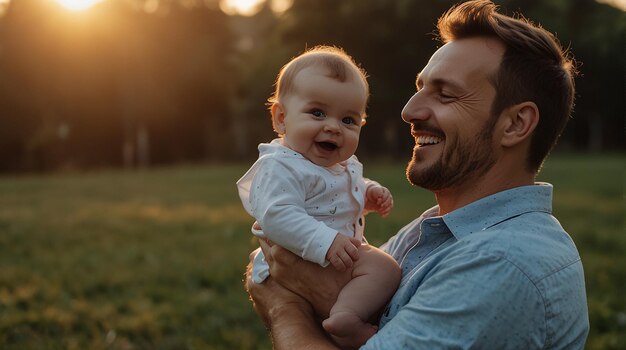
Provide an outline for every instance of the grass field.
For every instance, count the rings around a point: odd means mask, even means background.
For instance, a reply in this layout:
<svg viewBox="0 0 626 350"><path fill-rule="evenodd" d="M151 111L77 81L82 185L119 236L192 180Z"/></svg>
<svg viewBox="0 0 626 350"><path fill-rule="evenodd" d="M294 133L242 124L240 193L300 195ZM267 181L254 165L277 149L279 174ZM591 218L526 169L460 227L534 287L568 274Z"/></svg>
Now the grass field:
<svg viewBox="0 0 626 350"><path fill-rule="evenodd" d="M179 167L129 172L117 171L39 176L0 177L0 349L268 349L270 345L264 330L253 311L242 286L242 275L249 251L256 246L248 231L251 221L239 203L234 183L248 166L225 166ZM624 156L554 156L538 178L555 184L555 214L578 245L585 268L592 331L587 344L588 349L626 349L626 253L624 183ZM370 216L367 231L371 244L380 244L410 220L435 203L432 194L410 187L403 178L404 165L366 164L366 175L387 185L393 191L396 207L390 217L384 220Z"/></svg>

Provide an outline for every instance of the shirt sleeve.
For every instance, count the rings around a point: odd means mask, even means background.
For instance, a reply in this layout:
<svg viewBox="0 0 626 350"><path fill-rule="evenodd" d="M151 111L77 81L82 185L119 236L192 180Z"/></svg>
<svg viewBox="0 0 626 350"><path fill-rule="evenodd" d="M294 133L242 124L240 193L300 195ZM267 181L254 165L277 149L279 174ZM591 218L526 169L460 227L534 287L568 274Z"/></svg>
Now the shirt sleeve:
<svg viewBox="0 0 626 350"><path fill-rule="evenodd" d="M338 232L312 217L306 211L305 200L307 196L307 181L292 164L274 159L268 159L257 172L252 183L250 194L250 205L252 213L261 226L265 236L274 242L307 260L326 266L326 254L335 237Z"/></svg>
<svg viewBox="0 0 626 350"><path fill-rule="evenodd" d="M539 291L523 272L506 259L485 253L472 252L445 258L437 263L419 286L407 304L376 334L360 349L470 349L544 348L546 336L546 318L543 300Z"/></svg>

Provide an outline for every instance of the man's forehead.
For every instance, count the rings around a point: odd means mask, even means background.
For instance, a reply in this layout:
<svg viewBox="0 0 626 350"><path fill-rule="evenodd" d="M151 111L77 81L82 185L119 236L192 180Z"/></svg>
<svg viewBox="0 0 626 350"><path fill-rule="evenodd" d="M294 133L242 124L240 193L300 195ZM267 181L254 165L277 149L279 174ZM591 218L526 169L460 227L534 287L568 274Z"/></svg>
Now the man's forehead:
<svg viewBox="0 0 626 350"><path fill-rule="evenodd" d="M495 72L498 68L505 50L504 46L499 40L488 37L472 37L448 42L437 50L431 57L427 65L418 76L434 74L438 76L441 75L461 75L457 78L462 78L462 75L478 73L490 75Z"/></svg>
<svg viewBox="0 0 626 350"><path fill-rule="evenodd" d="M467 54L471 54L471 56L481 55L485 57L501 58L505 51L505 46L497 37L483 36L477 36L475 37L471 37L454 40L448 42L439 48L433 55L433 57L445 54L457 54L462 55Z"/></svg>

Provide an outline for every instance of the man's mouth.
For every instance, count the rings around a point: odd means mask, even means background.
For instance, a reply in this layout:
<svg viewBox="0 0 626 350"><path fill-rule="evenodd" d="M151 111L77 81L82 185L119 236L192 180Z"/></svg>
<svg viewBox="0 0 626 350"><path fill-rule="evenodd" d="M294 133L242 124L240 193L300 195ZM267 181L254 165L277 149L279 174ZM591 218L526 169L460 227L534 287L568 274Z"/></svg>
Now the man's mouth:
<svg viewBox="0 0 626 350"><path fill-rule="evenodd" d="M444 133L440 129L423 122L416 123L411 124L411 135L415 138L415 142L418 147L420 147L436 145L444 141Z"/></svg>
<svg viewBox="0 0 626 350"><path fill-rule="evenodd" d="M415 137L416 143L417 145L422 146L426 146L435 145L443 141L444 140L440 137L432 135L416 135Z"/></svg>
<svg viewBox="0 0 626 350"><path fill-rule="evenodd" d="M322 149L326 151L333 151L337 149L338 147L339 146L334 143L325 141L321 142L316 142L318 146Z"/></svg>

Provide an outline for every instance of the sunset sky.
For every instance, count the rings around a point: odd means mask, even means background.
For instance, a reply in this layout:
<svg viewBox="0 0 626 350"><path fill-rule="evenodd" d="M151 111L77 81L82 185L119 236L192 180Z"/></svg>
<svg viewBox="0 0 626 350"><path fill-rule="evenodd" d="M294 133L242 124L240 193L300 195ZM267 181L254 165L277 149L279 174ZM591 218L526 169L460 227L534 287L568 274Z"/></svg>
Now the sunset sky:
<svg viewBox="0 0 626 350"><path fill-rule="evenodd" d="M235 14L248 16L256 13L261 3L268 0L220 0L220 8L227 14L235 15ZM55 0L66 8L72 11L83 11L100 2L109 0ZM281 12L290 6L293 0L272 0L271 4L273 9L278 12ZM596 0L599 2L612 4L614 6L626 12L626 0ZM0 0L0 14L2 10L11 0ZM146 2L158 4L158 0L152 0Z"/></svg>

